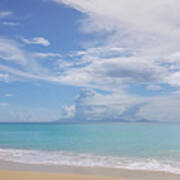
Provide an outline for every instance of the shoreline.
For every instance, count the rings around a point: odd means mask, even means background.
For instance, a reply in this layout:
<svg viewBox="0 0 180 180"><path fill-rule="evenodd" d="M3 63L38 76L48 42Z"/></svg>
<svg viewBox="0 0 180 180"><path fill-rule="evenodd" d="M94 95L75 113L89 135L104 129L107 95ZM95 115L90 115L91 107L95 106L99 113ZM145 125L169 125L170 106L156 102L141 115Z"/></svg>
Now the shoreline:
<svg viewBox="0 0 180 180"><path fill-rule="evenodd" d="M24 180L28 179L28 176L33 176L35 180L36 175L42 179L48 175L48 176L55 176L59 178L61 177L62 180L69 180L73 178L74 179L81 179L81 177L83 177L90 180L107 179L111 180L115 179L124 180L179 180L180 178L180 174L174 174L166 172L151 171L139 170L130 170L120 169L110 168L88 167L90 168L84 167L62 166L50 165L46 165L28 164L18 163L7 161L0 160L0 179L2 179L2 175L4 174L9 177L13 177L14 179L15 174L18 174L17 177L22 176L20 175L27 176L22 179ZM48 180L52 179L53 180L53 177L52 177ZM69 179L67 178L72 177Z"/></svg>

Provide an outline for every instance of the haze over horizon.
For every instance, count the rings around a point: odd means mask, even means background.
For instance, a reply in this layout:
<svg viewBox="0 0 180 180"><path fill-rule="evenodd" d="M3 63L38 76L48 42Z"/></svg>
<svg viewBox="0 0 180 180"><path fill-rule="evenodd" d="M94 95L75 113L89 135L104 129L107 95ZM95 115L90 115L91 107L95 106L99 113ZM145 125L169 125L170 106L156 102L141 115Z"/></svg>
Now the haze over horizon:
<svg viewBox="0 0 180 180"><path fill-rule="evenodd" d="M157 0L152 2L147 0L110 0L75 0L33 0L29 1L19 0L1 0L0 5L0 122L49 122L57 120L103 120L107 119L114 120L122 119L128 121L148 120L162 122L180 122L180 42L180 27L179 23L180 15L180 1L176 0Z"/></svg>

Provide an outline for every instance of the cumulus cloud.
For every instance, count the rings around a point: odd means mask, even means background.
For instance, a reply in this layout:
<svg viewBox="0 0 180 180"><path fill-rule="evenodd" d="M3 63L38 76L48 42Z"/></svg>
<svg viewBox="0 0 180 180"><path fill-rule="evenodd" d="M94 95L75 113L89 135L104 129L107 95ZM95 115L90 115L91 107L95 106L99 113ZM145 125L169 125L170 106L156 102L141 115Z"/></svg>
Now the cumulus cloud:
<svg viewBox="0 0 180 180"><path fill-rule="evenodd" d="M75 105L69 105L71 106L66 105L64 107L63 105L61 116L61 120L62 118L65 119L71 119L75 117L75 113L76 109Z"/></svg>
<svg viewBox="0 0 180 180"><path fill-rule="evenodd" d="M100 94L95 91L87 88L82 90L78 97L77 97L75 105L70 106L63 110L66 116L62 116L62 120L85 121L101 120L112 121L128 121L133 122L144 121L169 122L180 122L179 116L180 116L178 107L180 106L180 94L178 93L173 94L166 96L143 97L137 96L131 96L125 93ZM71 116L67 116L68 112L70 112Z"/></svg>
<svg viewBox="0 0 180 180"><path fill-rule="evenodd" d="M139 118L136 114L141 106L147 101L147 100L140 98L135 97L129 98L130 97L126 94L122 92L120 93L116 93L105 95L100 94L93 90L88 88L85 89L84 88L76 99L76 101L75 105L71 106L68 107L68 111L73 112L67 119L79 121L96 120L125 120L132 121L139 120Z"/></svg>
<svg viewBox="0 0 180 180"><path fill-rule="evenodd" d="M50 44L50 42L46 39L43 37L35 37L31 39L21 38L22 41L27 44L37 44L45 46L49 46Z"/></svg>

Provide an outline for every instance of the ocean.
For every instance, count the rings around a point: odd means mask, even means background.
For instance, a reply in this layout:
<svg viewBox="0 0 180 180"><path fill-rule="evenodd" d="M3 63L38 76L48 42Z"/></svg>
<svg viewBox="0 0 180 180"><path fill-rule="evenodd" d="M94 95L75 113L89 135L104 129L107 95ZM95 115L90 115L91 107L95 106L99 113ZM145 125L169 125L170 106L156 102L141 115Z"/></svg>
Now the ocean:
<svg viewBox="0 0 180 180"><path fill-rule="evenodd" d="M143 123L111 123L77 124L39 124L35 123L27 124L20 123L16 124L0 124L0 159L3 160L31 164L54 165L68 166L89 167L99 167L114 168L138 170L163 171L180 174L180 124Z"/></svg>

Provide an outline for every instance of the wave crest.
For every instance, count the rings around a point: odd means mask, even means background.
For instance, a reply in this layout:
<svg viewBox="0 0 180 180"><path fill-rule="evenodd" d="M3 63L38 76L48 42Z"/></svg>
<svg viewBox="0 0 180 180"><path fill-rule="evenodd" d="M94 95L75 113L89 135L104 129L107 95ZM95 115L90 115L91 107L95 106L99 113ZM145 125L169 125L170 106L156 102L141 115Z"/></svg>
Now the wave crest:
<svg viewBox="0 0 180 180"><path fill-rule="evenodd" d="M162 160L143 158L138 158L107 156L101 156L97 155L87 154L59 151L45 151L14 149L0 149L0 159L3 160L21 163L31 164L52 165L70 166L89 167L96 167L117 168L124 169L139 170L162 171L174 173L176 174L180 174L180 162L173 161L167 160Z"/></svg>

